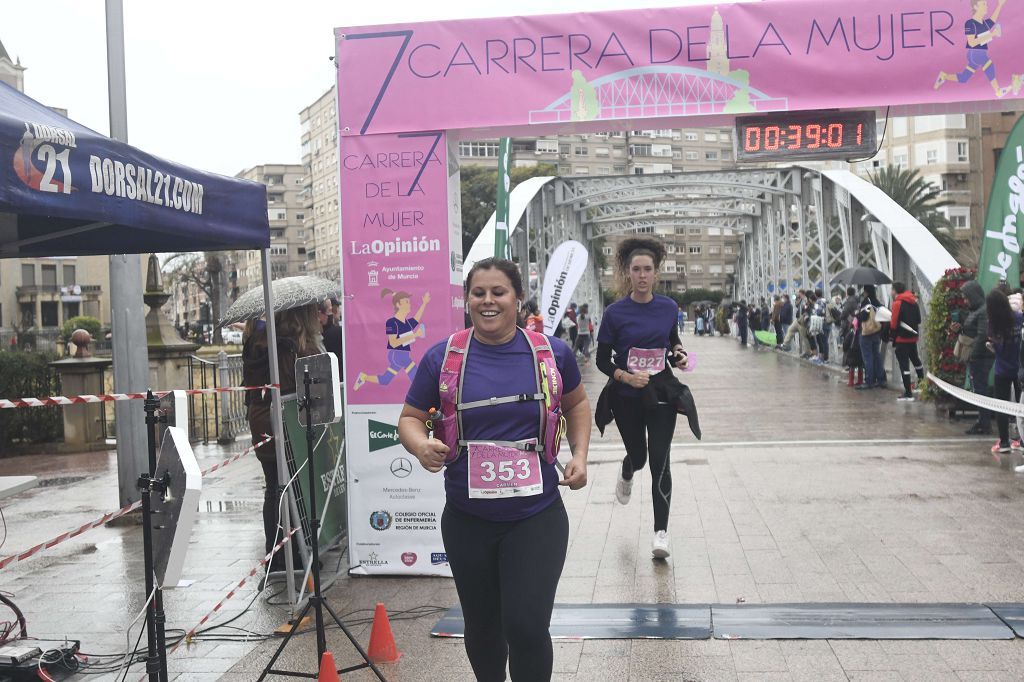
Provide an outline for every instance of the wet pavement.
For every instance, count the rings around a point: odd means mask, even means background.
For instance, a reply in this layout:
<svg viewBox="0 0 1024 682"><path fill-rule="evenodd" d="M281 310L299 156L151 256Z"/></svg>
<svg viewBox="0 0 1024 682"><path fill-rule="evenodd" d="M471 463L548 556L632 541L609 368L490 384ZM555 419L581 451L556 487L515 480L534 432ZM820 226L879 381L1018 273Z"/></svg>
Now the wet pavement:
<svg viewBox="0 0 1024 682"><path fill-rule="evenodd" d="M851 391L843 375L767 350L742 349L730 339L686 337L683 341L697 357L697 371L683 375L697 398L705 439L698 443L680 421L673 451L672 557L664 563L650 560L652 513L648 472L638 474L629 506L617 505L613 491L622 450L613 425L592 443L589 487L563 495L571 522L570 550L556 600L562 603L732 603L843 602L919 603L1024 602L1024 524L1020 523L1024 478L994 464L988 449L994 439L967 438L966 423L949 422L926 403L897 403L895 391ZM805 679L810 680L1016 680L1024 678L1024 642L1011 641L592 641L555 643L555 680ZM142 606L140 528L99 528L0 572L0 584L25 611L31 636L81 638L86 652L112 654L126 651L126 627ZM190 628L257 563L261 550L262 476L257 462L249 456L206 478L203 502L183 576L196 583L164 594L169 628ZM113 454L0 459L0 474L38 474L52 482L2 502L9 533L0 555L7 555L96 518L118 506ZM353 624L380 600L393 612L427 606L448 608L457 602L451 580L435 578L350 578L343 575L326 594L333 608ZM388 680L471 680L461 641L429 637L434 616L392 622L402 659L383 668ZM276 648L277 640L201 641L170 656L172 678L184 680L254 680ZM259 598L232 626L263 634L287 619L287 612ZM279 667L315 671L315 638L308 633L291 642ZM327 641L340 667L358 662L342 632L331 629ZM250 582L227 604L213 623L222 623L243 610L256 594ZM233 446L196 448L204 468L245 447L241 440ZM583 371L592 403L601 389L603 376L592 365ZM365 646L370 626L359 623L352 632ZM244 631L223 629L214 632L232 640L247 636ZM374 679L363 671L342 676L345 681ZM142 667L134 665L128 679L138 679Z"/></svg>

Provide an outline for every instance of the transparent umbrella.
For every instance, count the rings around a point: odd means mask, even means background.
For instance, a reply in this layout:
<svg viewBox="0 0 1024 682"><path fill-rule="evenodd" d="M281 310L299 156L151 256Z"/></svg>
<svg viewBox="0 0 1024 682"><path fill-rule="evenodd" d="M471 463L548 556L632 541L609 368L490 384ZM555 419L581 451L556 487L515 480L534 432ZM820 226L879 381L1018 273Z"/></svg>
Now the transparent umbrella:
<svg viewBox="0 0 1024 682"><path fill-rule="evenodd" d="M278 279L272 282L272 287L275 313L323 301L336 296L338 287L336 282L313 276L303 275ZM229 307L219 324L221 326L263 317L265 313L265 305L263 287L259 286L244 293Z"/></svg>

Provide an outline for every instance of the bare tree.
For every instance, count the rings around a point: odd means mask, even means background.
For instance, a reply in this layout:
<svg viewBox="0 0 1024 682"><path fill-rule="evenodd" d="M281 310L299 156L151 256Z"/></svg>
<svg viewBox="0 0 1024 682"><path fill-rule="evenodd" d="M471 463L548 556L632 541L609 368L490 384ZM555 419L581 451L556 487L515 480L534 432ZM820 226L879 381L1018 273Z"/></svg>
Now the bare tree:
<svg viewBox="0 0 1024 682"><path fill-rule="evenodd" d="M206 294L211 306L211 315L213 319L213 331L212 342L216 344L223 343L221 330L217 325L227 307L227 265L230 261L230 252L178 252L170 255L164 262L163 270L173 283L188 282L196 285Z"/></svg>

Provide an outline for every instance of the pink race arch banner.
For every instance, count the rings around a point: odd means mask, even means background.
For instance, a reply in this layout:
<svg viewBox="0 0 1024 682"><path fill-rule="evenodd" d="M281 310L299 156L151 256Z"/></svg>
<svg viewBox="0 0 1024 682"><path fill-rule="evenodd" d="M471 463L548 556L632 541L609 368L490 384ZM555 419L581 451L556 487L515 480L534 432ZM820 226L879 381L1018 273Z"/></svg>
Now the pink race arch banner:
<svg viewBox="0 0 1024 682"><path fill-rule="evenodd" d="M1024 95L1024 0L991 0L975 9L969 0L775 0L753 3L342 28L335 29L340 146L341 238L344 310L349 549L351 572L365 574L450 574L438 528L444 497L442 476L429 474L398 443L397 424L407 389L426 349L462 326L462 260L458 162L451 145L460 135L478 137L728 124L735 115L758 112L889 107L894 115L1001 109Z"/></svg>
<svg viewBox="0 0 1024 682"><path fill-rule="evenodd" d="M969 0L791 0L492 19L481 19L336 29L341 135L407 131L469 129L499 134L498 129L547 124L561 130L601 128L600 121L719 116L768 111L895 106L898 114L950 109L952 105L1022 97L1021 76L1024 72L1024 2L990 0L977 20ZM984 31L989 43L969 51L966 33Z"/></svg>

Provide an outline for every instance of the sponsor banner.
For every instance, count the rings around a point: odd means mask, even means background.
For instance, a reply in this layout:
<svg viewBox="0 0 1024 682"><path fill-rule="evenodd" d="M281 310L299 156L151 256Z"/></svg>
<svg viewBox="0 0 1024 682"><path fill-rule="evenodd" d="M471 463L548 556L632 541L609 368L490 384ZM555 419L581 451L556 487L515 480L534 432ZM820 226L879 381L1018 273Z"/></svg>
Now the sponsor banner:
<svg viewBox="0 0 1024 682"><path fill-rule="evenodd" d="M350 483L348 492L350 505L349 527L351 572L358 575L385 574L450 575L440 532L440 519L444 504L443 474L432 474L421 467L414 457L405 451L397 439L397 425L402 405L352 406L348 413L347 425Z"/></svg>
<svg viewBox="0 0 1024 682"><path fill-rule="evenodd" d="M986 293L1002 281L1006 281L1011 288L1016 288L1020 278L1020 245L1024 240L1024 169L1024 117L1017 121L1000 154L992 187L984 229L984 237L978 271L978 280Z"/></svg>
<svg viewBox="0 0 1024 682"><path fill-rule="evenodd" d="M430 553L443 551L438 523L444 503L443 477L426 472L398 441L398 418L408 389L427 348L447 338L462 320L461 290L457 297L454 283L461 283L461 247L450 242L462 232L451 187L458 193L457 156L449 163L449 147L443 132L406 135L376 135L343 139L340 149L340 182L343 195L341 237L344 303L346 422L349 486L349 524L350 554L354 573L448 574L447 566L430 564Z"/></svg>
<svg viewBox="0 0 1024 682"><path fill-rule="evenodd" d="M570 240L559 245L551 256L544 276L541 303L541 313L543 317L545 334L554 335L557 326L561 321L573 293L587 266L588 254L585 246L577 241Z"/></svg>
<svg viewBox="0 0 1024 682"><path fill-rule="evenodd" d="M1024 58L1024 3L990 1L985 5L958 0L861 0L855 3L791 0L787 2L725 3L664 8L339 28L335 30L340 93L339 117L342 135L490 127L492 135L543 123L568 132L604 131L609 120L672 119L699 116L721 119L752 112L893 106L895 114L940 113L957 107L940 105L1020 98Z"/></svg>

